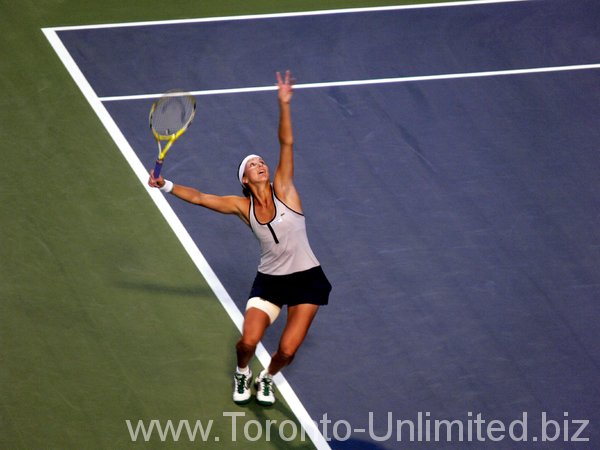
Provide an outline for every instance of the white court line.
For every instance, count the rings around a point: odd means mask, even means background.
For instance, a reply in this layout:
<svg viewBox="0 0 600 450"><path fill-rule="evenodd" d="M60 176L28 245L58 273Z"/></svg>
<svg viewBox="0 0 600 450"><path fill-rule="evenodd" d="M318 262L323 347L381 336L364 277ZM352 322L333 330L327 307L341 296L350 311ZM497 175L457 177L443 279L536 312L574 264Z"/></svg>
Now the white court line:
<svg viewBox="0 0 600 450"><path fill-rule="evenodd" d="M577 65L531 68L464 73L431 75L389 78L342 81L299 84L294 85L294 89L306 89L331 87L354 86L410 82L487 77L543 73L569 71L600 69L600 63L594 64ZM254 87L223 89L192 91L191 94L199 96L226 94L234 94L277 90L277 86L261 86ZM139 100L150 99L159 97L164 94L158 93L146 94L122 96L115 96L99 97L100 101L104 102L128 100Z"/></svg>
<svg viewBox="0 0 600 450"><path fill-rule="evenodd" d="M242 332L243 316L191 237L188 232L162 194L156 189L150 188L147 184L148 172L90 85L54 30L45 27L42 31L91 106L115 142L125 158L152 199L165 218L198 269L240 332ZM301 425L318 450L330 450L330 447L318 428L283 375L279 373L273 378L280 393L285 399ZM270 361L270 355L260 342L255 354L263 366L267 367Z"/></svg>
<svg viewBox="0 0 600 450"><path fill-rule="evenodd" d="M508 3L542 1L540 0L470 0L468 1L460 1L441 3L431 3L411 5L396 5L379 7L345 8L329 10L322 10L282 13L260 14L217 17L215 17L153 21L121 23L55 27L50 28L55 31L62 31L92 29L127 27L152 26L184 24L226 21L251 20L263 19L296 17L337 14L343 14L403 10L405 10L467 6L475 6L479 5Z"/></svg>

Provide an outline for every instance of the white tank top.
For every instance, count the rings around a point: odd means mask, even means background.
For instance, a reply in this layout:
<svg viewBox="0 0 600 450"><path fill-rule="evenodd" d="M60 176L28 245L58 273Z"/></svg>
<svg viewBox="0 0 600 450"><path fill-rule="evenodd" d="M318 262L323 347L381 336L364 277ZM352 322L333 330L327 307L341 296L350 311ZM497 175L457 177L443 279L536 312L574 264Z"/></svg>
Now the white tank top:
<svg viewBox="0 0 600 450"><path fill-rule="evenodd" d="M250 199L250 227L260 243L261 249L261 256L258 271L265 274L274 275L285 275L310 269L320 264L310 248L307 236L304 215L294 211L278 199L273 190L273 199L275 207L275 215L269 223L260 223L256 218L252 195Z"/></svg>

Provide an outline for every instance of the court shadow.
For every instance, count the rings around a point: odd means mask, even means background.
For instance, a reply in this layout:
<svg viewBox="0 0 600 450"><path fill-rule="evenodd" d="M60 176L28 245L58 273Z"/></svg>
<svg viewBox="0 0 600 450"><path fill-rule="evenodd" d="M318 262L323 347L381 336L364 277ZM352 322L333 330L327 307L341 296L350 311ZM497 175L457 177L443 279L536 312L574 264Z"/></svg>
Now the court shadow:
<svg viewBox="0 0 600 450"><path fill-rule="evenodd" d="M275 411L282 416L296 423L300 430L300 426L295 416L287 406L281 402L276 402L274 406L266 407L257 404L254 400L240 407L255 415L257 420L262 423L266 423L266 421L273 418L269 411ZM350 438L342 441L334 440L329 436L324 437L331 439L328 443L333 450L384 450L386 447L373 441ZM277 439L277 433L271 436L276 438L269 443L279 449L302 448L313 448L308 433L303 440L289 442Z"/></svg>
<svg viewBox="0 0 600 450"><path fill-rule="evenodd" d="M251 402L240 407L253 415L255 420L263 424L267 423L268 420L272 420L274 415L280 415L284 419L277 419L279 424L288 419L297 425L297 438L291 441L283 440L277 431L271 433L268 446L283 450L286 449L313 449L314 447L308 433L303 439L300 431L301 427L295 416L287 406L283 402L278 401L272 406L267 407L259 405L253 398Z"/></svg>

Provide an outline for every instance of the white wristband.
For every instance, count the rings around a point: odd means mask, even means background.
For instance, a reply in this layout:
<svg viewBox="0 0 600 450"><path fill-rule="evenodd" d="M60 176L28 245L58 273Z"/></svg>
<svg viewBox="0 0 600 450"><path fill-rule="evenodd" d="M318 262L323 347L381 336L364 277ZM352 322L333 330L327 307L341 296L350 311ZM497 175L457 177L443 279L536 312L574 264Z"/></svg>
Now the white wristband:
<svg viewBox="0 0 600 450"><path fill-rule="evenodd" d="M166 179L163 186L159 188L159 190L166 193L170 193L173 189L174 185L174 183Z"/></svg>

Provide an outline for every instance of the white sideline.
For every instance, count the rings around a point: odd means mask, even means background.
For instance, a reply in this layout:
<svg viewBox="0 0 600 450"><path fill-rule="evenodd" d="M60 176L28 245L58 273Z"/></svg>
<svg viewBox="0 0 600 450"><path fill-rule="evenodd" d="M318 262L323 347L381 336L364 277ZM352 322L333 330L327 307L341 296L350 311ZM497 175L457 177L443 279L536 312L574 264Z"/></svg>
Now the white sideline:
<svg viewBox="0 0 600 450"><path fill-rule="evenodd" d="M134 172L173 230L187 252L234 323L241 332L243 321L243 316L179 219L160 191L147 186L148 173L147 168L143 165L126 139L65 47L55 31L46 27L42 31L91 106L115 142ZM283 396L303 428L318 450L329 450L330 447L292 388L280 372L274 377L279 393ZM270 355L261 343L257 346L256 355L263 366L267 367L270 361Z"/></svg>

